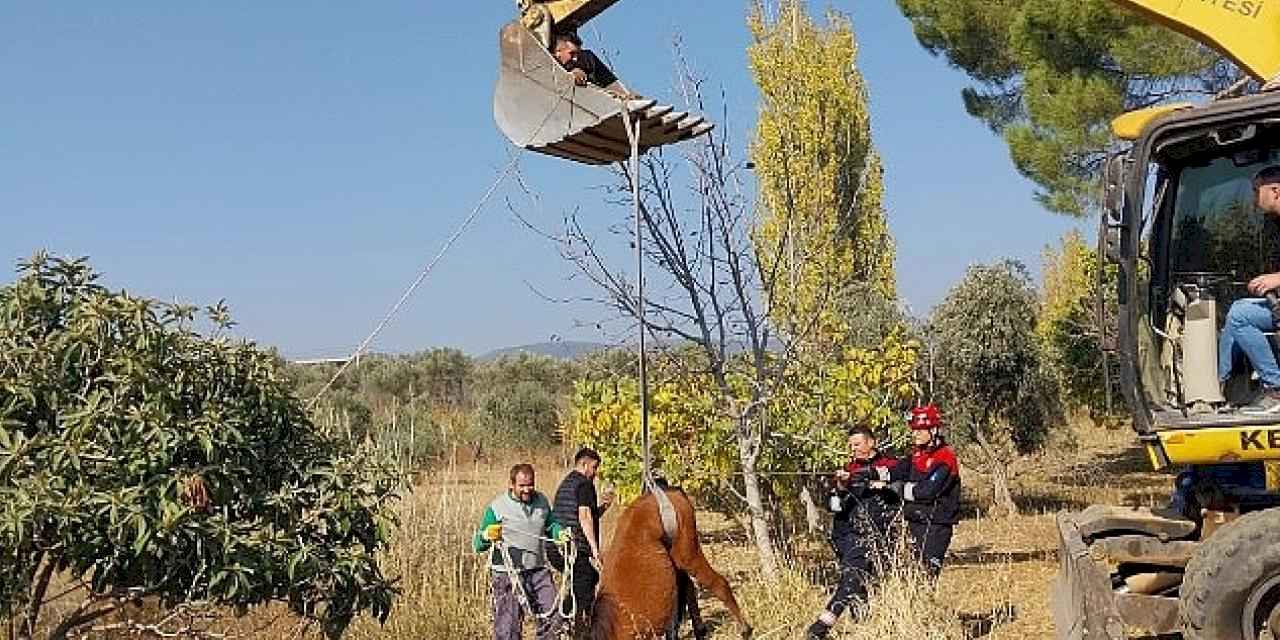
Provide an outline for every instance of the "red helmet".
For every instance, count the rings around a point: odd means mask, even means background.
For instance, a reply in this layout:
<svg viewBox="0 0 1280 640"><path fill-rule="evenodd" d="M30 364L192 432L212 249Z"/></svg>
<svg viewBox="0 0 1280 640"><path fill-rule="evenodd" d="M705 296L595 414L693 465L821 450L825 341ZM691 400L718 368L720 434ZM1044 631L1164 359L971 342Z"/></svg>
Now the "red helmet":
<svg viewBox="0 0 1280 640"><path fill-rule="evenodd" d="M908 422L910 429L917 430L940 428L942 424L941 416L936 406L932 404L916 407L911 410Z"/></svg>

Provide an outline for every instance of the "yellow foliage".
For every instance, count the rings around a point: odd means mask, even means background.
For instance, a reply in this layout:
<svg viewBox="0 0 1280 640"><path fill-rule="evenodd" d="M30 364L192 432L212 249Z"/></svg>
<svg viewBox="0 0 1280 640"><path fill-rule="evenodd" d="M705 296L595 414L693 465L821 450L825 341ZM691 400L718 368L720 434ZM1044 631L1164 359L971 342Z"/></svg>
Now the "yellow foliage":
<svg viewBox="0 0 1280 640"><path fill-rule="evenodd" d="M1046 247L1042 253L1043 269L1043 284L1041 294L1041 312L1036 332L1045 338L1055 322L1071 313L1082 298L1089 296L1094 287L1096 258L1091 248L1086 244L1078 231L1072 230L1063 236L1060 248Z"/></svg>
<svg viewBox="0 0 1280 640"><path fill-rule="evenodd" d="M748 50L749 65L762 97L756 139L750 151L760 183L763 217L757 235L766 273L780 274L769 303L771 316L783 327L807 326L816 317L815 340L820 348L838 345L847 328L833 306L853 283L871 283L876 291L890 298L895 297L894 248L883 210L882 164L872 145L865 86L855 64L857 48L849 20L831 13L826 26L818 26L807 13L802 1L783 0L775 19L770 19L758 3L747 19L754 41Z"/></svg>
<svg viewBox="0 0 1280 640"><path fill-rule="evenodd" d="M844 428L863 423L889 436L902 429L901 410L916 395L914 376L919 345L894 334L875 349L847 349L828 367L793 368L771 395L756 420L763 421L764 443L758 468L762 473L830 468L844 456ZM730 414L712 377L699 372L699 366L657 366L651 387L650 425L653 458L665 477L691 491L720 486L721 482L733 482L741 466L738 444L743 433ZM579 381L575 388L572 416L562 429L567 440L596 448L603 457L601 476L616 484L621 498L630 499L639 493L642 464L638 385L633 378L618 377L606 380ZM729 379L731 400L741 406L749 403L752 392L746 361L736 361Z"/></svg>

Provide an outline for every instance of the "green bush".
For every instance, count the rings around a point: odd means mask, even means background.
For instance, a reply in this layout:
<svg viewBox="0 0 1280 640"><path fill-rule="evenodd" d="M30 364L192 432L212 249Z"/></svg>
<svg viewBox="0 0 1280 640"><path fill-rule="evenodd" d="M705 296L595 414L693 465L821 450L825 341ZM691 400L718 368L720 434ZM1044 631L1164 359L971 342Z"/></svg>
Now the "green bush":
<svg viewBox="0 0 1280 640"><path fill-rule="evenodd" d="M33 637L45 628L50 638L85 626L129 603L147 598L170 608L186 602L205 602L240 609L273 601L285 602L295 614L320 622L326 634L338 637L357 614L368 611L383 620L391 607L394 588L377 563L394 525L390 504L397 496L399 479L371 457L315 429L273 354L223 335L232 324L223 304L206 310L215 334L209 338L191 329L197 315L195 307L155 302L103 287L88 263L38 256L20 265L18 281L0 289L0 615L17 619L20 637ZM85 603L61 619L41 624L45 588L56 573L86 587Z"/></svg>

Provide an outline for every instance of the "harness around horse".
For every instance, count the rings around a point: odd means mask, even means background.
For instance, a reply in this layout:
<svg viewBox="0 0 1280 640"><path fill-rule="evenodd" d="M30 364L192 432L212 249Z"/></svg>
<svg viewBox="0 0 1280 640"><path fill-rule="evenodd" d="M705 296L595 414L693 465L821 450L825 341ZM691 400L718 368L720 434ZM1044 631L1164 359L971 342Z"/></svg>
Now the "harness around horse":
<svg viewBox="0 0 1280 640"><path fill-rule="evenodd" d="M674 542L675 536L678 531L678 523L673 504L663 488L652 482L649 488L657 502L663 530L663 539L664 545L670 548Z"/></svg>

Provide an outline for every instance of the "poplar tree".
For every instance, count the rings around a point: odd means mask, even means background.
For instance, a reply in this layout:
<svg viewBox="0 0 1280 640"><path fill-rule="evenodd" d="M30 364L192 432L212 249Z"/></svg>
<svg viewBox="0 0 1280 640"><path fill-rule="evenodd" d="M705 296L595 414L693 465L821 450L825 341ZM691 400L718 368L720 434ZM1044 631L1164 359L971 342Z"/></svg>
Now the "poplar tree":
<svg viewBox="0 0 1280 640"><path fill-rule="evenodd" d="M1116 272L1100 262L1095 252L1076 231L1064 235L1057 247L1046 247L1043 253L1043 282L1040 295L1041 309L1036 329L1044 344L1056 375L1061 383L1064 401L1074 409L1086 409L1097 419L1115 410L1118 375L1103 349L1108 339L1113 340L1117 332L1114 321Z"/></svg>
<svg viewBox="0 0 1280 640"><path fill-rule="evenodd" d="M748 49L749 67L761 96L759 120L750 153L759 181L761 209L758 244L780 250L768 253L764 269L780 273L768 310L783 327L818 317L811 331L815 343L829 348L839 343L848 331L847 322L835 309L840 300L861 291L891 299L895 297L894 244L887 227L883 203L883 166L873 144L866 86L856 66L857 46L849 19L830 12L825 25L817 24L800 1L784 0L771 17L759 1L747 17L753 41Z"/></svg>

